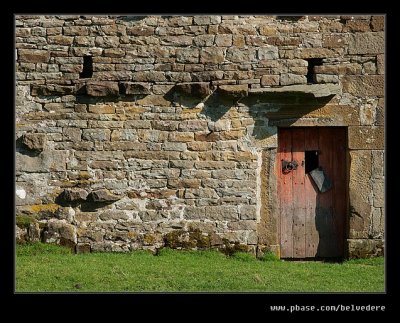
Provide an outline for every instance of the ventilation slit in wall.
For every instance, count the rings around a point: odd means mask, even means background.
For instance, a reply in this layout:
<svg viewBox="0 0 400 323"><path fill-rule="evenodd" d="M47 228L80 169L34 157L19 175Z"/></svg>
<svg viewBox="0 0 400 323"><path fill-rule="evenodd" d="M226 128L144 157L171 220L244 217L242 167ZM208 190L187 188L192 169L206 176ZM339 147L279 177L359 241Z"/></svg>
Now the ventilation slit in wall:
<svg viewBox="0 0 400 323"><path fill-rule="evenodd" d="M307 79L307 83L311 83L312 84L316 83L314 67L317 66L321 66L322 64L322 58L309 58L311 59L307 59L308 64Z"/></svg>
<svg viewBox="0 0 400 323"><path fill-rule="evenodd" d="M84 60L83 65L83 69L79 76L81 78L91 78L93 74L93 63L92 56L84 56L83 58Z"/></svg>

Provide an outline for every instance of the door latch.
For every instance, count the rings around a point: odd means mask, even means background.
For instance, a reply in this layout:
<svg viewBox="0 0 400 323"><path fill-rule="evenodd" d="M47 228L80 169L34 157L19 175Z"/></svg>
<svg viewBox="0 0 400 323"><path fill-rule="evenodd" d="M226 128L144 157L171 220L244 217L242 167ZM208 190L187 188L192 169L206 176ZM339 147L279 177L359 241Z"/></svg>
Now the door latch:
<svg viewBox="0 0 400 323"><path fill-rule="evenodd" d="M294 170L296 170L298 168L298 164L297 161L290 161L282 160L282 173L287 174L291 171Z"/></svg>

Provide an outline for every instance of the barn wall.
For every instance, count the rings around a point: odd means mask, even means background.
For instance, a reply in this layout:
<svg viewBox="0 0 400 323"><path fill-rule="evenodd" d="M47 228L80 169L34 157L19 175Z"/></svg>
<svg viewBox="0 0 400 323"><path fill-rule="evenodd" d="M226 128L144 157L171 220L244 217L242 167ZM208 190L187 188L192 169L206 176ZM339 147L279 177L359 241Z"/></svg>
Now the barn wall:
<svg viewBox="0 0 400 323"><path fill-rule="evenodd" d="M277 143L277 129L281 126L348 126L349 211L347 232L349 255L355 257L382 254L384 224L384 16L313 16L291 17L261 16L16 16L15 42L16 50L16 208L18 241L40 240L74 246L78 251L99 250L127 251L141 248L154 250L165 245L177 248L233 248L262 253L269 249L279 254L279 237L274 166ZM309 58L321 58L320 65L315 67L314 83L338 89L331 95L306 94ZM275 88L289 87L285 93L263 92ZM291 92L291 86L300 86L297 92Z"/></svg>

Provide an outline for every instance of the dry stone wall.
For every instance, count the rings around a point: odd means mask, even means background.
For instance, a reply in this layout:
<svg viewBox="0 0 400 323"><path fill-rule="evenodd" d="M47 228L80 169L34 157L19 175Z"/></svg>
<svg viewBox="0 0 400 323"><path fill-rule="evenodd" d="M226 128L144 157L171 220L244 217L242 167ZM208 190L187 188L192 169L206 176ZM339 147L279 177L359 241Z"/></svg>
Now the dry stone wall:
<svg viewBox="0 0 400 323"><path fill-rule="evenodd" d="M237 249L261 253L266 250L279 251L276 186L273 168L277 145L277 129L281 126L348 126L349 172L349 208L347 233L349 254L356 257L382 253L384 223L384 16L308 16L294 17L260 16L216 16L16 16L15 42L16 50L16 196L17 240L40 240L68 245L80 252L95 250L127 251L141 248L154 250L165 245L176 248L221 248L229 251Z"/></svg>

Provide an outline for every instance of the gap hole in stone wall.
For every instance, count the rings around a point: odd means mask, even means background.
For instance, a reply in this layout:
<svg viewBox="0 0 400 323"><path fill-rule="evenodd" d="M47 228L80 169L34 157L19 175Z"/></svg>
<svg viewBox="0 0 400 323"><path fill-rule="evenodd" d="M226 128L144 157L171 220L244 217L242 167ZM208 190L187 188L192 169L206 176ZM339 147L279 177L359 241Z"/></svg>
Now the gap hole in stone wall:
<svg viewBox="0 0 400 323"><path fill-rule="evenodd" d="M311 59L306 59L308 63L308 68L306 78L307 76L307 83L311 83L312 84L316 83L315 75L315 71L314 70L315 66L321 66L322 64L322 58L309 58Z"/></svg>
<svg viewBox="0 0 400 323"><path fill-rule="evenodd" d="M92 56L84 56L83 58L84 60L83 65L83 69L79 76L79 78L91 78L93 74L93 61Z"/></svg>

